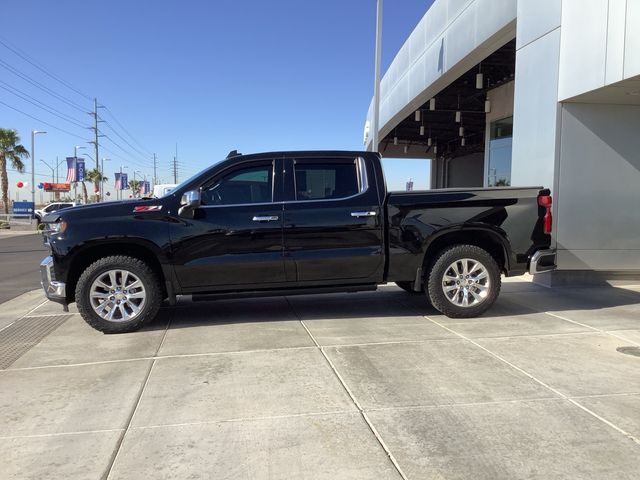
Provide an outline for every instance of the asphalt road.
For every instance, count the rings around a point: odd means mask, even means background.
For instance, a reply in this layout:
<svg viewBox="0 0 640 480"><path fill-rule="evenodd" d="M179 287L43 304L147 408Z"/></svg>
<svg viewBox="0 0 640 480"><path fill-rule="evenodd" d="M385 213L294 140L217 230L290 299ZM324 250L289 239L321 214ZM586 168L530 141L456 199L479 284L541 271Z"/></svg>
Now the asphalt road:
<svg viewBox="0 0 640 480"><path fill-rule="evenodd" d="M42 259L48 254L48 250L43 244L41 234L29 234L27 235L16 235L0 236L0 304L18 296L26 292L40 287L40 280L39 265Z"/></svg>

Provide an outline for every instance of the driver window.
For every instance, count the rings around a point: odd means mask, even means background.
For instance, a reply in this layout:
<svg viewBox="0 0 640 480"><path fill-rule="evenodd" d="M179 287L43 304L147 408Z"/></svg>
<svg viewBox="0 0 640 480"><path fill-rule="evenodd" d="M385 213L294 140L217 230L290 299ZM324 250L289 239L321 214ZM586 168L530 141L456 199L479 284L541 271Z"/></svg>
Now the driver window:
<svg viewBox="0 0 640 480"><path fill-rule="evenodd" d="M273 168L272 164L264 164L266 165L248 167L243 169L236 170L217 180L210 186L203 188L201 196L202 205L231 205L244 204L267 203L272 202L273 180Z"/></svg>

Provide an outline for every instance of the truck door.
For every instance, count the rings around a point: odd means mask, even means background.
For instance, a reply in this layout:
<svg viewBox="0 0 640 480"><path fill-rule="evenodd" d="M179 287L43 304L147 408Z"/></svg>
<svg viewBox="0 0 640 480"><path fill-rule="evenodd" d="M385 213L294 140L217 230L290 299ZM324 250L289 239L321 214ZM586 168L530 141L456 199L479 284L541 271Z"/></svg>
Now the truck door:
<svg viewBox="0 0 640 480"><path fill-rule="evenodd" d="M252 286L266 286L285 281L283 254L283 207L281 202L274 202L282 189L282 159L245 163L232 167L201 186L201 205L194 213L194 219L172 227L172 237L175 271L183 288L218 287L223 290L239 286L246 288Z"/></svg>
<svg viewBox="0 0 640 480"><path fill-rule="evenodd" d="M383 277L384 264L382 200L378 198L372 166L362 157L296 157L285 160L284 249L286 258L294 260L297 281L302 285L348 283L379 283Z"/></svg>

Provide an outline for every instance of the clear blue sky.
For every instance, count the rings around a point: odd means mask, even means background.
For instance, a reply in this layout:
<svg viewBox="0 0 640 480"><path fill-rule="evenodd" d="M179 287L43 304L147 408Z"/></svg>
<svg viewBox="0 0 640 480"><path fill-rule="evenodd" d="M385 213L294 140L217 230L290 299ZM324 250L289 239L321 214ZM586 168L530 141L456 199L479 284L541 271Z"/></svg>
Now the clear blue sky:
<svg viewBox="0 0 640 480"><path fill-rule="evenodd" d="M0 37L87 96L96 98L110 109L99 113L109 124L100 124L105 137L100 156L113 159L104 167L110 179L121 164L150 176L153 168L148 152L158 153L159 179L171 181L169 167L177 141L181 179L217 161L236 148L245 153L272 150L316 149L362 149L363 126L373 87L375 0L326 0L320 1L280 0L152 1L138 2L118 0L106 2L72 0L61 2L27 0L3 3L3 26ZM53 115L10 93L5 87L58 110L81 125L90 125L91 117L12 74L3 65L8 65L89 111L93 102L60 84L0 44L0 97L1 101L81 137L76 138L19 113L0 103L0 127L17 129L25 146L30 149L30 130L48 130L48 134L37 137L35 158L50 161L72 155L74 145L86 145L91 156L90 131ZM432 0L385 0L383 70L388 66L404 41L426 11ZM404 188L404 181L413 176L416 188L427 188L429 161L386 161L387 176L392 188ZM37 160L36 182L46 180L47 168ZM17 180L29 180L28 176L10 172L12 191ZM122 124L133 139L120 128L109 112ZM122 137L141 152L135 151Z"/></svg>

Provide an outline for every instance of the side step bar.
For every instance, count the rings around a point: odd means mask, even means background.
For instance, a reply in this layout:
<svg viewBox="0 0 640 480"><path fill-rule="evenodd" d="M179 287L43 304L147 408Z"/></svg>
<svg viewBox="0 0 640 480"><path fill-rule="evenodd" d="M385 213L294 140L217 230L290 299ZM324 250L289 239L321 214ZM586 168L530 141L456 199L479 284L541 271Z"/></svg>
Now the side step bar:
<svg viewBox="0 0 640 480"><path fill-rule="evenodd" d="M277 296L286 296L316 294L339 293L350 293L366 291L373 291L377 290L377 285L365 284L367 285L354 285L323 287L305 287L285 289L246 291L223 292L219 293L195 294L192 295L192 301L206 301L245 298L257 298Z"/></svg>

